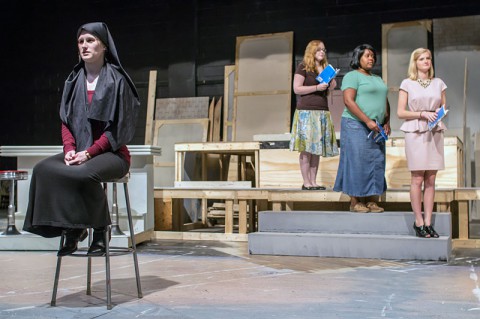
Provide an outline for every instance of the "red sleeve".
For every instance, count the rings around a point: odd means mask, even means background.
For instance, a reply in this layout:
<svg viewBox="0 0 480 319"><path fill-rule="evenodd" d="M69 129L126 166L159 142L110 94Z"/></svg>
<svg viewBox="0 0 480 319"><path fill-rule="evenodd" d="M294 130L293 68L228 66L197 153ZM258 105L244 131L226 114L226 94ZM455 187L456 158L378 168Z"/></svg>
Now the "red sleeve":
<svg viewBox="0 0 480 319"><path fill-rule="evenodd" d="M101 154L110 150L111 146L109 141L104 132L100 137L100 138L95 141L93 145L88 148L87 151L93 158L97 155Z"/></svg>
<svg viewBox="0 0 480 319"><path fill-rule="evenodd" d="M66 153L72 150L76 150L76 147L75 140L71 132L67 126L63 123L62 122L61 131L62 135L63 147L64 153Z"/></svg>

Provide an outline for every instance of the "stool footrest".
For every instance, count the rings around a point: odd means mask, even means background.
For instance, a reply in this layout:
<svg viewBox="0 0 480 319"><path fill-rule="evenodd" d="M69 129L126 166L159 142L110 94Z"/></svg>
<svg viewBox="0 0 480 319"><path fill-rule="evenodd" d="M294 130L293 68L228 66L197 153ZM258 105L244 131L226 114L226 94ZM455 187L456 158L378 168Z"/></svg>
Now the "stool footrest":
<svg viewBox="0 0 480 319"><path fill-rule="evenodd" d="M114 247L110 246L109 249L110 253L110 257L111 257L130 254L134 252L135 250L131 248L121 247ZM87 256L88 248L81 248L76 251L76 252L69 255L63 256L64 257L92 257L103 257L106 255L94 256Z"/></svg>

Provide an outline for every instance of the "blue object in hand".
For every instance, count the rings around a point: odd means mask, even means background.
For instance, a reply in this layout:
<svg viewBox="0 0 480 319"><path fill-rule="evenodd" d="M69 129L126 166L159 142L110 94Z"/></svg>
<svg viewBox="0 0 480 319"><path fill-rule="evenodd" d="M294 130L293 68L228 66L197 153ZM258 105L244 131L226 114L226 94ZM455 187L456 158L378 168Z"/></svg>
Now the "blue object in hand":
<svg viewBox="0 0 480 319"><path fill-rule="evenodd" d="M368 138L372 138L376 143L382 143L387 140L388 140L388 136L384 130L382 125L376 120L376 123L380 130L379 132L376 132L372 130L367 136Z"/></svg>

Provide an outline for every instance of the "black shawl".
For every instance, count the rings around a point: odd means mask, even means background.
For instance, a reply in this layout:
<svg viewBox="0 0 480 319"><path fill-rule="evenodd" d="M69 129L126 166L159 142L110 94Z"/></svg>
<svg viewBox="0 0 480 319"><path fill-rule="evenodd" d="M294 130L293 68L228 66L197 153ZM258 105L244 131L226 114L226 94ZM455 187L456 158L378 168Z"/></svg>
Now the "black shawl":
<svg viewBox="0 0 480 319"><path fill-rule="evenodd" d="M104 130L114 152L127 143L133 138L138 111L140 103L137 91L132 81L121 65L116 50L115 45L106 24L98 22L86 24L80 27L77 33L77 39L80 33L84 30L98 37L107 47L106 60L98 79L92 102L88 105L86 82L86 73L83 60L79 62L68 77L65 83L60 108L60 117L62 121L71 131L75 140L77 152L85 150L93 144L91 120L101 121L105 123Z"/></svg>

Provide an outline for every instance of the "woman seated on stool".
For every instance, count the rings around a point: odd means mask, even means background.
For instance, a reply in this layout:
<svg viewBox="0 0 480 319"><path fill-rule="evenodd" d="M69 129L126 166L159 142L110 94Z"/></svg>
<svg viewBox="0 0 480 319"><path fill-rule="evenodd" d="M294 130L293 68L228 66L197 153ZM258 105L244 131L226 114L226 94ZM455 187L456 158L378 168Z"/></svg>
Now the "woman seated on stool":
<svg viewBox="0 0 480 319"><path fill-rule="evenodd" d="M140 104L137 91L131 79L121 65L114 43L106 24L99 22L86 24L80 27L77 33L77 42L80 60L66 80L60 107L60 117L62 124L63 153L48 158L40 162L34 167L30 187L29 201L23 230L48 238L60 236L65 231L65 242L58 252L59 256L69 255L76 251L78 243L87 237L87 228L94 228L92 243L88 251L88 255L96 256L105 254L105 232L111 223L107 200L101 182L105 180L121 178L130 170L130 154L126 145L134 135L137 112Z"/></svg>

